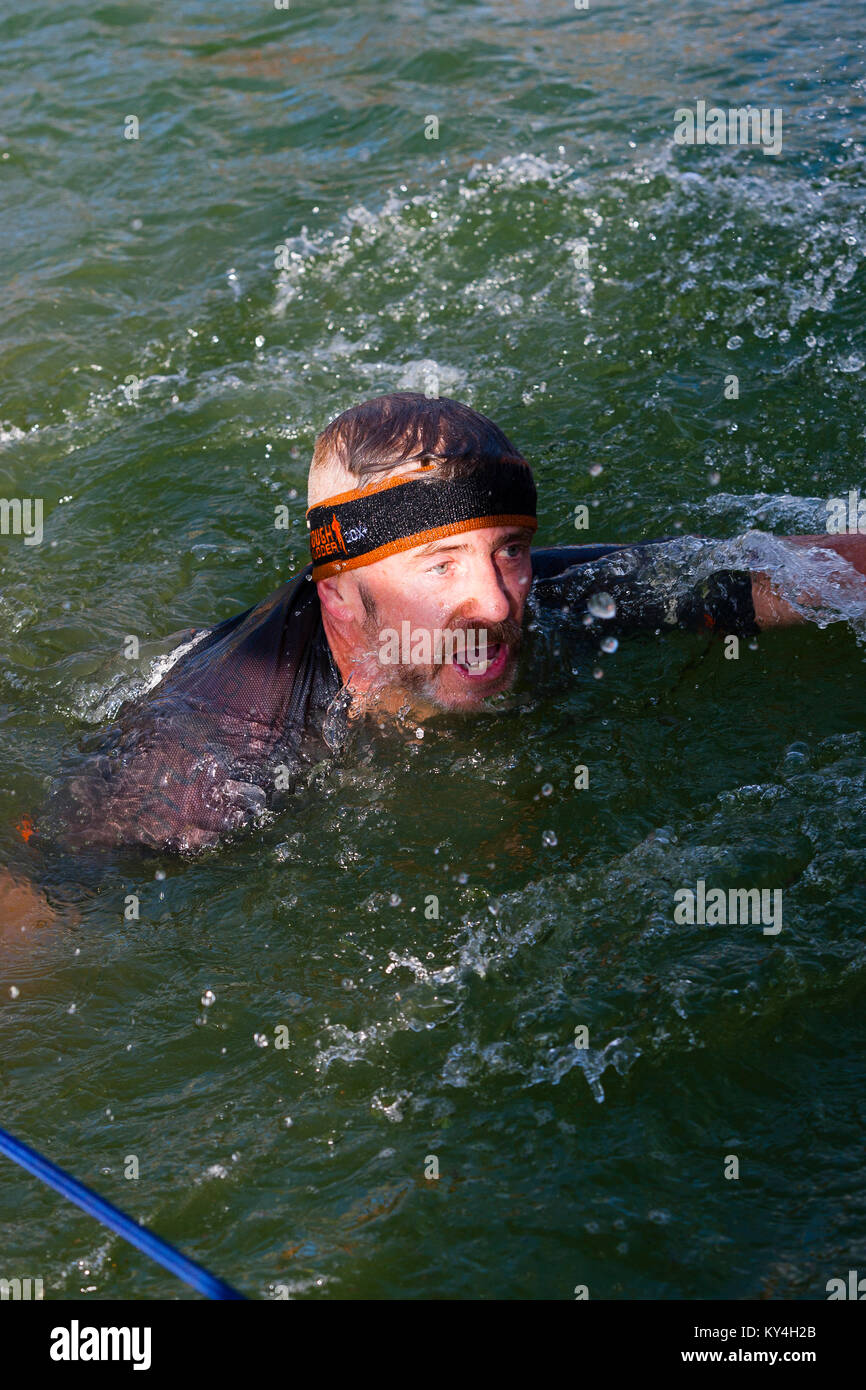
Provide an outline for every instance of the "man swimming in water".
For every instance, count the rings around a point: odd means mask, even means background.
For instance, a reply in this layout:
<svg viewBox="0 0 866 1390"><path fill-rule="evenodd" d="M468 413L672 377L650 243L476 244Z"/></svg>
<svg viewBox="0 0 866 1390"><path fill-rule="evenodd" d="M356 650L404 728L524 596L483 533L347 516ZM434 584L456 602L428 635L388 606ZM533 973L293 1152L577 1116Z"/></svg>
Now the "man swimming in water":
<svg viewBox="0 0 866 1390"><path fill-rule="evenodd" d="M472 713L513 684L529 608L563 610L578 629L597 612L607 614L604 632L681 627L741 636L804 619L761 572L708 566L700 580L672 588L658 583L659 561L682 541L530 549L536 526L536 493L530 465L492 421L456 401L403 391L362 403L341 414L317 437L309 477L307 518L313 563L262 602L189 641L156 688L127 705L86 756L76 755L59 779L29 846L50 840L74 851L125 846L176 852L196 851L278 809L309 768L338 747L348 719L409 712L415 720L435 712ZM405 631L475 635L487 646L483 660L438 659L383 659L383 633ZM789 542L833 549L861 574L866 572L866 536L789 537Z"/></svg>

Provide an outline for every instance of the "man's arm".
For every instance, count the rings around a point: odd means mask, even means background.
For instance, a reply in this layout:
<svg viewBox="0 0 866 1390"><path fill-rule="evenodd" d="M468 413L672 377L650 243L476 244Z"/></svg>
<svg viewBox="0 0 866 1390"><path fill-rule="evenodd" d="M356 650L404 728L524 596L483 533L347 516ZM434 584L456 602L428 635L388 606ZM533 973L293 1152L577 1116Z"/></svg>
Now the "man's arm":
<svg viewBox="0 0 866 1390"><path fill-rule="evenodd" d="M803 623L809 620L778 594L770 575L756 571L752 576L752 596L757 626L762 629ZM784 538L790 543L804 547L830 549L847 561L858 574L866 576L866 535L834 535L817 535L793 536ZM806 590L796 597L806 606L820 606L820 596Z"/></svg>
<svg viewBox="0 0 866 1390"><path fill-rule="evenodd" d="M746 637L758 633L752 596L752 570L745 561L732 568L730 555L695 580L700 568L693 568L694 545L703 546L699 537L667 537L662 540L560 547L532 551L533 572L532 603L541 607L558 607L562 613L571 612L575 623L583 618L594 593L613 601L613 616L604 620L607 632L625 632L679 627L691 631L717 630Z"/></svg>

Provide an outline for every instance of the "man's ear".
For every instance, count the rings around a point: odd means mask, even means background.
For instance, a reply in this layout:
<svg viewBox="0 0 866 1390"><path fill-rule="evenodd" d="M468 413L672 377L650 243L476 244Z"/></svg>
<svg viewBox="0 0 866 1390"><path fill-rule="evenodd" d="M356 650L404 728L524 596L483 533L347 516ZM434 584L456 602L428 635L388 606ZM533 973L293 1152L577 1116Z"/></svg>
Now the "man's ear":
<svg viewBox="0 0 866 1390"><path fill-rule="evenodd" d="M319 581L317 585L321 606L334 623L345 624L354 622L362 627L366 615L357 584L349 575L344 576L335 576Z"/></svg>

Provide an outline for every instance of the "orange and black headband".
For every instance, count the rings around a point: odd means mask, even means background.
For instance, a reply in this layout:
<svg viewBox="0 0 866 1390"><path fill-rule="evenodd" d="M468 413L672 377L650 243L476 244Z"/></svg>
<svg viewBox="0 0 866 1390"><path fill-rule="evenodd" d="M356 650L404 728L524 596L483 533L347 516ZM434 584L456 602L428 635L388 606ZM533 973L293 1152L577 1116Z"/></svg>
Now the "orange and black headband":
<svg viewBox="0 0 866 1390"><path fill-rule="evenodd" d="M536 488L528 464L515 460L480 463L469 475L455 478L436 478L436 464L425 464L412 476L392 478L372 486L338 495L308 508L307 516L313 564L312 579L319 580L340 572L374 563L388 556L446 537L480 528L511 525L536 529Z"/></svg>

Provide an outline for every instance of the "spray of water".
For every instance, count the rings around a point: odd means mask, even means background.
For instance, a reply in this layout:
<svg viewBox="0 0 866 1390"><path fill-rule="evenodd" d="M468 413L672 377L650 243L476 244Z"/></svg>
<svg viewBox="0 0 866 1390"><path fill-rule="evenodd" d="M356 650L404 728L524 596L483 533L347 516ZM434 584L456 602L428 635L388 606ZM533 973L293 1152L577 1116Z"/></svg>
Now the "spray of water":
<svg viewBox="0 0 866 1390"><path fill-rule="evenodd" d="M709 541L696 537L685 537L641 550L642 578L655 597L673 606L690 588L719 570L747 570L768 575L778 595L806 620L822 628L837 622L848 622L860 645L866 645L866 578L836 551L816 545L803 545L753 529L740 536L721 541ZM625 550L606 560L627 574L634 561Z"/></svg>

